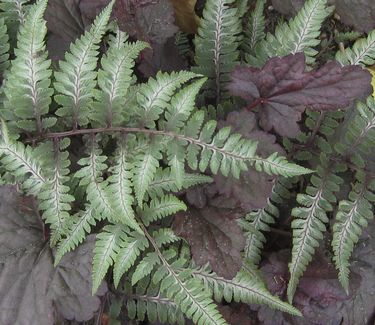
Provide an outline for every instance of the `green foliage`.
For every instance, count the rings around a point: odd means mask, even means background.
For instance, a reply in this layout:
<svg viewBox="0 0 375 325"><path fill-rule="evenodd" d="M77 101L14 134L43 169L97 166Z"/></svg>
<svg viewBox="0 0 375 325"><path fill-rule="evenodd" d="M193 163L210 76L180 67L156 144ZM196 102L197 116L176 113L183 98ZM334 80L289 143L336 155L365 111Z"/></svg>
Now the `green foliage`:
<svg viewBox="0 0 375 325"><path fill-rule="evenodd" d="M228 280L218 276L207 267L205 267L198 270L193 271L194 276L202 281L207 289L211 291L214 296L215 300L220 301L224 300L229 303L233 301L240 302L248 304L257 303L269 305L272 308L280 310L295 315L301 315L299 311L295 308L282 301L269 293L265 286L244 269L239 272L234 279Z"/></svg>
<svg viewBox="0 0 375 325"><path fill-rule="evenodd" d="M228 93L226 89L226 85L229 80L229 76L234 67L239 59L239 51L241 27L241 19L237 12L237 8L232 6L235 0L207 0L198 31L194 41L195 47L195 59L196 67L192 70L209 78L209 80L206 86L208 90L208 97L215 99L217 105L221 99L228 97Z"/></svg>
<svg viewBox="0 0 375 325"><path fill-rule="evenodd" d="M0 75L2 76L4 72L8 68L9 64L9 53L8 53L10 48L9 41L9 37L7 31L7 27L3 18L1 18L0 21Z"/></svg>
<svg viewBox="0 0 375 325"><path fill-rule="evenodd" d="M244 52L250 54L254 49L257 44L265 38L265 19L264 14L265 0L258 0L255 7L253 11L246 22L246 25L244 31L245 36L243 42L242 46Z"/></svg>
<svg viewBox="0 0 375 325"><path fill-rule="evenodd" d="M333 205L336 201L335 193L340 189L339 185L343 182L341 178L336 175L337 167L333 166L329 163L322 153L321 161L322 165L318 167L315 175L311 176L309 185L306 189L306 194L297 194L297 202L301 205L292 209L292 215L295 219L292 221L293 235L293 240L292 259L289 265L289 269L291 276L288 285L288 296L289 302L292 302L295 291L299 280L312 258L316 248L319 246L319 241L323 239L323 233L326 229L325 225L328 221L327 212L333 211Z"/></svg>
<svg viewBox="0 0 375 325"><path fill-rule="evenodd" d="M315 60L314 58L318 52L314 49L320 42L319 38L321 26L323 22L333 11L333 7L327 7L327 0L308 0L294 18L287 22L282 23L277 26L274 34L268 33L265 39L256 46L253 53L246 56L247 63L254 66L262 66L269 58L277 56L283 56L292 53L305 52L307 63L312 64Z"/></svg>
<svg viewBox="0 0 375 325"><path fill-rule="evenodd" d="M46 128L53 126L56 122L56 118L43 118L49 111L53 89L50 88L52 71L50 68L51 62L47 57L47 53L44 39L47 33L46 23L43 19L43 15L47 5L47 0L39 0L30 10L26 18L25 23L20 25L19 31L17 35L17 46L14 51L16 57L11 66L5 85L4 91L8 101L4 103L6 110L2 115L6 120L18 121L16 123L19 128L28 131L36 131L40 133Z"/></svg>
<svg viewBox="0 0 375 325"><path fill-rule="evenodd" d="M54 86L58 93L55 97L56 102L61 106L56 113L59 117L65 117L75 130L79 126L83 126L87 125L89 121L89 117L95 93L95 88L97 84L97 73L95 70L99 53L99 44L103 35L107 29L107 25L114 2L112 1L95 20L90 30L86 31L84 35L73 43L70 47L70 52L65 54L65 60L59 62L60 71L55 73L56 82Z"/></svg>
<svg viewBox="0 0 375 325"><path fill-rule="evenodd" d="M372 192L375 190L374 181L368 183L368 180L364 174L357 174L357 181L353 186L352 190L349 194L348 200L343 200L339 202L338 210L336 214L336 222L333 228L333 233L332 246L334 254L333 258L336 266L339 272L339 279L343 287L349 295L349 260L355 245L358 241L363 228L367 226L369 220L373 219L373 206L375 202L375 194Z"/></svg>
<svg viewBox="0 0 375 325"><path fill-rule="evenodd" d="M253 211L247 214L243 220L241 220L241 226L244 230L246 235L245 257L248 262L256 266L258 265L261 259L261 252L266 241L265 235L262 233L270 231L270 225L275 223L275 219L279 217L279 210L276 204L281 204L290 197L289 189L291 185L287 179L281 178L276 181L273 187L272 194L268 200L267 204L264 208Z"/></svg>
<svg viewBox="0 0 375 325"><path fill-rule="evenodd" d="M346 51L338 51L336 55L336 60L340 62L341 64L346 65L350 64L355 65L361 64L362 65L373 65L375 61L375 30L370 32L366 38L362 38L356 41L352 47L344 50Z"/></svg>

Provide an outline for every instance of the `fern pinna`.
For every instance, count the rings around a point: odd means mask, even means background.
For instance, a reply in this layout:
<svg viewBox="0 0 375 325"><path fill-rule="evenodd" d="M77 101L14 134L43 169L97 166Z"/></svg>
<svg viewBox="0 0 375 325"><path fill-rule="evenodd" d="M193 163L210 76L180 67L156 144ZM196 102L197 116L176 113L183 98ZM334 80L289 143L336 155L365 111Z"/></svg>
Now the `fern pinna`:
<svg viewBox="0 0 375 325"><path fill-rule="evenodd" d="M93 294L97 290L110 269L113 268L113 284L124 292L129 316L142 319L142 310L147 309L148 319L183 323L185 316L198 324L226 324L212 297L220 303L225 291L225 301L233 300L248 303L264 303L270 306L297 315L301 314L296 309L270 294L265 287L258 284L243 269L233 281L220 278L207 269L197 269L192 263L188 247L170 229L171 215L188 208L174 193L198 184L211 182L211 178L201 173L208 171L236 177L249 168L275 175L293 176L309 173L308 169L295 165L276 153L265 158L257 154L257 142L232 132L229 127L218 129L216 121L208 120L203 110L197 109L194 99L208 79L194 72L159 73L146 83L138 84L133 71L137 55L148 45L142 42L129 42L126 34L108 24L114 0L107 6L83 35L73 43L56 71L52 70L45 43L46 23L43 18L48 0L38 0L29 10L20 28L14 53L15 57L9 64L7 53L9 49L6 45L1 48L2 70L10 66L3 84L4 100L1 107L2 118L0 152L4 180L16 181L26 193L37 197L44 222L48 224L50 244L54 249L56 266L66 253L76 248L92 232L97 232L93 263ZM109 33L108 48L99 61L99 46L105 33ZM7 40L4 21L0 20L2 39ZM78 143L86 148L77 154L73 149ZM235 14L235 8L224 12L229 18ZM223 1L219 13L232 2ZM221 72L216 72L216 80L221 83ZM208 9L216 6L212 2L207 4ZM228 71L220 63L222 73Z"/></svg>

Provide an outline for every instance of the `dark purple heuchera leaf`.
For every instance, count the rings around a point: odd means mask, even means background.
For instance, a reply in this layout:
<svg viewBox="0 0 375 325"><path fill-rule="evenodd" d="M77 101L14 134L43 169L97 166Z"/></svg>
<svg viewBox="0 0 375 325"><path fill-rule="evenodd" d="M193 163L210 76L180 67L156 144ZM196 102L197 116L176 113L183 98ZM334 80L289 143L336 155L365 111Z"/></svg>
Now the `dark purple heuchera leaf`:
<svg viewBox="0 0 375 325"><path fill-rule="evenodd" d="M213 207L206 207L202 209L197 209L193 208L186 212L180 213L175 216L173 227L176 234L186 239L189 243L194 261L199 265L204 265L208 263L216 273L228 279L232 279L240 269L242 263L241 252L244 248L245 242L241 228L237 225L237 218L243 215L236 210Z"/></svg>
<svg viewBox="0 0 375 325"><path fill-rule="evenodd" d="M305 108L321 111L328 110L344 109L351 105L353 101L370 95L372 91L370 73L358 66L341 66L336 62L328 62L318 70L306 72L305 56L301 53L293 55L272 58L261 68L238 66L232 74L229 89L232 95L239 96L247 101L249 110L259 106L260 125L267 131L273 129L282 136L295 137L299 131L298 123Z"/></svg>
<svg viewBox="0 0 375 325"><path fill-rule="evenodd" d="M19 196L12 187L0 187L0 293L0 324L26 324L51 325L56 323L55 315L71 320L84 321L91 319L100 305L100 297L91 295L91 279L92 251L94 244L94 236L89 236L85 242L77 250L66 255L57 268L53 268L53 253L43 238L43 231L40 222L36 216L22 212L16 209L19 204ZM104 294L107 286L103 285L100 290L99 295Z"/></svg>

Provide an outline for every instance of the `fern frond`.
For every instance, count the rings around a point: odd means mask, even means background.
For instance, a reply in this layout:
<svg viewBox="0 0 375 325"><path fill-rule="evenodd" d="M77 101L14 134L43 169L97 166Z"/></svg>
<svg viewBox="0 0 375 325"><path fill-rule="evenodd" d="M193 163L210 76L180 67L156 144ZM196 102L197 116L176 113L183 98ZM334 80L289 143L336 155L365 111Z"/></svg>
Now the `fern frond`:
<svg viewBox="0 0 375 325"><path fill-rule="evenodd" d="M166 124L165 129L168 131L176 131L182 128L185 124L185 123L189 118L195 106L195 99L198 93L202 86L206 82L207 78L202 78L185 87L174 95L171 100L170 105L168 105L166 113L165 112Z"/></svg>
<svg viewBox="0 0 375 325"><path fill-rule="evenodd" d="M157 231L155 231L152 233L152 237L153 237L155 242L160 249L163 245L164 245L179 241L181 239L177 236L176 236L172 230L173 229L167 228L162 228Z"/></svg>
<svg viewBox="0 0 375 325"><path fill-rule="evenodd" d="M310 64L314 63L314 58L318 52L314 49L320 42L319 38L321 26L323 22L333 11L333 7L327 7L327 0L307 0L304 5L294 18L287 22L281 24L276 28L275 35L269 33L266 38L255 47L254 55L247 55L246 62L254 66L262 66L269 58L277 56L284 56L291 53L305 52L306 62Z"/></svg>
<svg viewBox="0 0 375 325"><path fill-rule="evenodd" d="M132 81L132 76L135 60L138 56L140 52L148 46L145 42L123 43L126 39L124 33L117 29L117 38L112 42L108 51L101 59L101 68L98 73L98 83L100 90L98 94L98 101L94 103L92 112L90 118L97 122L102 126L112 127L113 126L119 126L124 119L123 114L125 98Z"/></svg>
<svg viewBox="0 0 375 325"><path fill-rule="evenodd" d="M243 42L242 47L245 52L250 54L253 50L257 44L265 38L265 19L264 12L265 0L257 0L256 5L254 9L248 19L245 26L244 30L245 36Z"/></svg>
<svg viewBox="0 0 375 325"><path fill-rule="evenodd" d="M131 282L133 286L139 282L139 281L148 276L151 274L156 265L161 263L160 259L157 253L155 252L150 252L138 263L136 268L132 276Z"/></svg>
<svg viewBox="0 0 375 325"><path fill-rule="evenodd" d="M338 51L336 55L336 60L343 65L365 65L370 66L375 63L375 29L368 34L367 38L362 38L356 41L352 47L353 48L348 48L343 51Z"/></svg>
<svg viewBox="0 0 375 325"><path fill-rule="evenodd" d="M252 159L255 163L255 169L258 171L262 171L270 175L280 175L286 177L290 177L295 176L312 173L313 171L309 169L300 166L293 163L288 162L285 157L279 156L277 152L271 154L268 158L264 159L260 157L256 157Z"/></svg>
<svg viewBox="0 0 375 325"><path fill-rule="evenodd" d="M193 71L208 77L207 87L210 91L209 96L215 99L217 105L222 98L229 96L226 87L229 80L229 76L239 58L239 49L238 51L241 29L241 20L237 12L237 8L231 6L236 0L207 0L203 12L203 17L200 21L200 25L194 41L195 47L195 62L197 66L193 68Z"/></svg>
<svg viewBox="0 0 375 325"><path fill-rule="evenodd" d="M166 193L173 192L177 192L180 190L177 186L174 177L169 167L164 169L160 168L157 171L153 181L149 184L148 194L153 198L157 196L162 197ZM193 174L185 172L183 176L181 189L187 189L194 186L201 185L206 183L210 183L213 181L211 177L201 174Z"/></svg>
<svg viewBox="0 0 375 325"><path fill-rule="evenodd" d="M67 184L69 181L69 168L70 164L68 152L61 148L59 143L55 142L54 145L54 164L52 177L45 183L38 196L40 210L44 211L42 216L46 223L50 225L51 233L50 241L53 246L60 240L62 235L66 234L67 222L70 216L69 212L71 208L71 204L74 200L73 196L69 194L70 189ZM62 146L64 147L70 143L70 141Z"/></svg>
<svg viewBox="0 0 375 325"><path fill-rule="evenodd" d="M0 21L0 77L2 78L5 72L9 66L9 52L10 48L9 41L9 37L7 31L7 27L3 18L1 18Z"/></svg>
<svg viewBox="0 0 375 325"><path fill-rule="evenodd" d="M250 212L240 224L245 231L246 236L245 257L252 265L258 265L261 259L261 252L266 239L263 233L271 231L269 225L274 223L276 218L279 216L279 210L276 204L281 204L290 197L289 189L291 185L286 178L281 178L276 181L273 187L271 196L268 200L266 206L262 209Z"/></svg>
<svg viewBox="0 0 375 325"><path fill-rule="evenodd" d="M347 123L343 140L335 145L335 150L341 155L348 158L356 165L360 168L365 168L367 157L372 154L375 141L375 100L373 96L369 96L366 101L366 103L361 102L357 102L356 109L351 113L353 114L347 116Z"/></svg>
<svg viewBox="0 0 375 325"><path fill-rule="evenodd" d="M146 149L146 150L138 154L134 159L132 171L132 176L135 193L136 198L138 202L138 205L142 207L144 198L150 184L154 178L161 159L162 158L160 144L155 141L151 141Z"/></svg>
<svg viewBox="0 0 375 325"><path fill-rule="evenodd" d="M42 19L47 5L47 0L38 0L31 8L26 18L25 23L20 26L17 38L17 47L14 52L16 57L11 63L11 68L6 80L4 92L8 100L5 104L7 109L17 116L12 120L17 121L18 126L29 131L36 131L40 134L46 128L54 124L56 120L47 119L45 124L42 117L49 112L49 107L54 90L50 87L52 71L50 68L51 62L47 57L48 55L44 39L47 33L46 21Z"/></svg>
<svg viewBox="0 0 375 325"><path fill-rule="evenodd" d="M60 71L55 73L56 81L54 85L59 94L55 96L56 102L61 106L56 112L57 116L65 117L68 121L72 123L73 129L77 129L78 125L83 126L87 125L89 121L90 108L92 107L97 74L95 71L97 64L97 58L99 54L99 43L107 28L108 22L114 2L113 0L110 3L95 20L90 30L86 32L70 46L70 52L65 54L65 60L59 62Z"/></svg>
<svg viewBox="0 0 375 325"><path fill-rule="evenodd" d="M133 237L129 236L128 240L121 243L121 247L116 257L114 266L113 275L115 287L118 286L122 276L133 266L135 261L141 253L147 248L148 248L149 244L148 240L143 236L137 233Z"/></svg>
<svg viewBox="0 0 375 325"><path fill-rule="evenodd" d="M375 182L369 183L364 174L358 173L356 177L357 181L349 195L349 199L340 201L336 217L336 221L333 227L333 234L332 245L334 253L333 259L338 270L339 274L339 279L346 292L349 293L349 260L355 245L358 241L363 229L367 226L369 220L373 219L374 215L373 210L373 206L375 203L375 194L371 191L375 190Z"/></svg>
<svg viewBox="0 0 375 325"><path fill-rule="evenodd" d="M223 299L229 303L233 301L249 304L265 304L272 308L295 315L301 316L301 313L295 308L287 303L282 301L277 297L272 295L264 286L251 276L251 274L244 270L241 270L234 279L230 280L221 277L214 273L207 266L193 272L193 276L201 280L208 291L209 290L214 296L216 301L221 302Z"/></svg>
<svg viewBox="0 0 375 325"><path fill-rule="evenodd" d="M0 17L4 18L5 21L8 27L8 29L12 28L12 31L10 35L15 36L18 30L19 26L25 24L27 14L30 9L32 5L30 5L31 0L1 0L0 5Z"/></svg>
<svg viewBox="0 0 375 325"><path fill-rule="evenodd" d="M118 211L114 209L111 203L111 193L108 185L108 180L103 180L103 172L109 168L106 163L107 157L102 154L102 150L99 145L100 136L93 136L87 140L87 149L89 157L82 158L77 162L82 168L77 171L74 176L75 177L80 179L79 185L85 187L87 198L96 214L98 219L106 219L113 222L118 223L122 222L124 220L119 215Z"/></svg>
<svg viewBox="0 0 375 325"><path fill-rule="evenodd" d="M161 290L167 297L178 305L182 312L196 324L199 325L207 324L220 325L227 325L226 322L218 311L216 306L209 296L209 292L207 292L201 284L199 280L192 278L192 272L189 270L180 272L176 271L163 257L163 268L159 275L159 279L161 280Z"/></svg>
<svg viewBox="0 0 375 325"><path fill-rule="evenodd" d="M21 183L24 190L30 195L37 195L42 187L47 181L41 170L40 164L33 154L31 147L27 146L25 147L21 142L17 142L9 139L8 130L6 124L2 120L0 146L0 155L1 159L0 161L4 169L11 173L15 180Z"/></svg>
<svg viewBox="0 0 375 325"><path fill-rule="evenodd" d="M187 207L183 202L176 197L172 195L167 195L160 198L154 198L150 201L149 205L145 205L141 213L142 220L145 225L146 226L155 221L176 213L179 211L186 211Z"/></svg>
<svg viewBox="0 0 375 325"><path fill-rule="evenodd" d="M137 94L137 102L140 107L138 107L136 112L139 116L139 124L149 128L155 128L155 123L163 112L168 107L168 103L176 89L180 87L184 83L198 76L197 74L185 71L175 72L170 74L158 72L155 79L150 78L148 82L140 87Z"/></svg>
<svg viewBox="0 0 375 325"><path fill-rule="evenodd" d="M65 238L64 238L59 242L55 256L55 260L54 265L56 266L60 261L63 256L67 253L75 249L78 245L82 243L86 237L86 233L87 234L91 233L91 227L96 225L96 221L94 211L89 206L85 211L81 211L72 217L71 225L69 225L68 230L64 233Z"/></svg>
<svg viewBox="0 0 375 325"><path fill-rule="evenodd" d="M141 233L143 233L138 224L135 218L135 215L132 206L134 199L132 193L132 185L131 180L132 176L131 165L129 162L129 154L126 147L123 143L118 142L118 146L117 153L115 157L115 166L111 169L112 175L108 178L109 184L108 190L110 193L110 203L114 211L116 211L120 219L120 222Z"/></svg>
<svg viewBox="0 0 375 325"><path fill-rule="evenodd" d="M147 318L152 324L158 321L162 323L174 324L175 323L181 325L185 324L185 319L183 313L179 309L175 303L169 299L164 297L159 293L155 295L141 294L131 294L126 305L129 319L136 319L142 322L145 318L146 313L147 314Z"/></svg>
<svg viewBox="0 0 375 325"><path fill-rule="evenodd" d="M292 259L289 264L290 278L288 285L287 293L289 302L292 302L300 277L301 277L312 259L315 250L319 245L319 240L323 240L323 234L326 229L325 225L328 221L327 212L333 210L332 204L336 202L335 192L339 190L343 180L334 173L334 166L330 166L325 157L322 157L322 165L318 165L317 172L311 178L309 183L313 185L307 187L306 194L297 194L297 202L302 206L293 208L292 215L295 219L292 221L293 235Z"/></svg>
<svg viewBox="0 0 375 325"><path fill-rule="evenodd" d="M103 229L96 237L95 248L94 247L93 268L92 272L93 284L92 291L94 295L98 289L108 270L110 266L112 266L120 249L122 245L121 243L127 241L128 228L121 225L106 225Z"/></svg>

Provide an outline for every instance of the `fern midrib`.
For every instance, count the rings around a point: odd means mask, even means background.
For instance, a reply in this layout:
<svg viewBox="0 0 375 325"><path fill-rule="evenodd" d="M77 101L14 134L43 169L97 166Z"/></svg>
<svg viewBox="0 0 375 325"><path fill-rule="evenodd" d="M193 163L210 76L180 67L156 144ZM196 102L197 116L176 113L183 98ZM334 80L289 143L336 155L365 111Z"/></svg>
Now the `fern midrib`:
<svg viewBox="0 0 375 325"><path fill-rule="evenodd" d="M73 242L75 248L76 244L76 243L80 243L85 239L77 237L76 238L82 229L85 234L85 225L90 224L89 220L91 219L94 220L95 218L93 216L92 211L89 207L89 209L85 211L85 212L74 225L74 227L69 229L69 233L67 237L62 241L58 248L58 252L63 252L63 254L60 254L59 257L61 256L62 257L65 253L69 251L71 247L71 242Z"/></svg>
<svg viewBox="0 0 375 325"><path fill-rule="evenodd" d="M216 106L220 104L221 91L220 74L221 72L220 67L221 61L220 63L220 59L221 39L222 21L223 17L223 13L225 5L225 0L218 0L221 2L217 5L218 9L217 18L215 25L216 25L215 33L214 54L215 74L216 96Z"/></svg>
<svg viewBox="0 0 375 325"><path fill-rule="evenodd" d="M60 176L59 172L60 164L58 157L56 160L56 164L53 182L53 191L54 201L53 199L54 204L54 208L56 217L58 222L58 227L54 230L57 231L57 236L60 236L63 229L64 220L61 216L62 209L60 208L61 198L62 196L60 190L60 186L63 185L60 181Z"/></svg>
<svg viewBox="0 0 375 325"><path fill-rule="evenodd" d="M337 248L337 257L339 261L338 265L340 266L340 274L343 268L343 263L344 259L342 255L342 254L345 250L345 244L350 234L349 233L349 229L351 224L354 223L354 219L356 216L358 207L363 199L366 191L366 185L362 184L363 188L362 186L360 193L358 193L358 196L354 202L352 207L345 217L347 217L345 221L342 226L341 230L339 234L339 244Z"/></svg>
<svg viewBox="0 0 375 325"><path fill-rule="evenodd" d="M204 278L204 277L212 279L212 281L218 283L223 282L230 286L236 287L244 291L246 291L250 292L250 295L257 296L257 295L262 297L265 301L271 301L279 306L282 310L286 310L284 304L277 299L276 299L271 295L266 295L260 291L258 291L243 285L239 282L234 282L230 280L211 274L205 272L193 271L193 274L196 274L199 278L199 276Z"/></svg>
<svg viewBox="0 0 375 325"><path fill-rule="evenodd" d="M301 46L305 36L307 32L310 27L310 23L315 12L319 6L320 4L320 0L316 1L314 3L313 9L309 11L308 19L306 21L305 27L299 37L297 44L296 43L295 48L292 52L294 54L301 51L302 49L299 47Z"/></svg>
<svg viewBox="0 0 375 325"><path fill-rule="evenodd" d="M91 38L88 45L87 46L84 50L84 54L79 62L78 67L77 69L73 69L78 72L74 75L75 80L74 87L75 92L74 93L73 99L74 103L73 110L73 129L77 129L78 127L78 116L80 95L81 89L80 85L81 81L81 77L83 66L86 60L86 57L88 54L92 44L94 43L94 38L91 34L92 33L86 32L89 33L91 37Z"/></svg>
<svg viewBox="0 0 375 325"><path fill-rule="evenodd" d="M255 249L259 250L259 247L258 247L253 243L257 237L257 236L254 232L250 232L248 235L246 243L245 252L246 257L249 258L251 257L250 251L251 249L251 247L255 247ZM262 214L264 213L268 213L263 209L256 212L256 217L251 223L252 226L257 230L259 230L259 226L262 222Z"/></svg>
<svg viewBox="0 0 375 325"><path fill-rule="evenodd" d="M293 259L294 263L290 263L292 264L292 269L290 270L291 278L295 277L296 272L300 265L303 265L300 261L302 255L305 251L306 244L306 240L308 237L308 232L310 235L311 226L313 221L315 217L316 211L319 207L319 203L320 201L323 197L323 188L325 184L325 182L323 182L314 198L314 201L310 209L308 217L305 220L307 219L307 221L304 225L302 240L302 244L299 244L300 249L297 250L297 256Z"/></svg>
<svg viewBox="0 0 375 325"><path fill-rule="evenodd" d="M361 133L357 138L353 145L351 145L351 149L349 150L348 155L354 151L361 143L362 141L373 128L375 128L375 116L372 120L368 121L368 122L366 126L361 132Z"/></svg>
<svg viewBox="0 0 375 325"><path fill-rule="evenodd" d="M146 301L147 302L151 302L156 304L160 303L161 304L169 305L177 309L179 309L177 305L172 301L170 299L161 297L160 294L156 296L139 295L133 294L129 294L131 295L127 295L130 299Z"/></svg>
<svg viewBox="0 0 375 325"><path fill-rule="evenodd" d="M261 20L262 18L263 17L259 17L257 11L256 8L253 14L251 28L250 42L249 43L251 51L254 47L255 47L257 38L258 38L258 29L256 28ZM259 8L258 9L259 11ZM258 19L259 18L261 19Z"/></svg>
<svg viewBox="0 0 375 325"><path fill-rule="evenodd" d="M353 60L349 60L351 61L351 65L357 65L361 63L363 63L364 58L367 56L368 56L368 51L370 51L373 46L374 48L375 44L375 37L374 40L365 47L362 51L363 52L358 53L358 54L353 62Z"/></svg>
<svg viewBox="0 0 375 325"><path fill-rule="evenodd" d="M109 96L109 103L107 121L107 125L108 127L112 127L113 119L113 104L114 100L116 97L116 89L119 89L119 75L125 65L126 68L126 64L127 60L130 56L131 55L123 55L120 61L116 65L116 70L115 72L113 81L111 81L111 87Z"/></svg>
<svg viewBox="0 0 375 325"><path fill-rule="evenodd" d="M93 134L108 132L121 132L136 133L140 133L165 136L182 140L186 141L190 143L195 144L203 148L207 148L212 151L216 151L222 153L223 155L241 160L258 161L265 162L271 165L276 166L280 169L280 166L265 159L258 157L249 158L245 156L238 155L215 146L204 142L200 141L200 139L196 139L179 134L171 132L148 129L137 128L117 127L113 127L111 128L82 129L63 132L55 133L47 133L40 138L59 138L70 137L74 135ZM283 165L282 169L293 172L293 169L288 169Z"/></svg>
<svg viewBox="0 0 375 325"><path fill-rule="evenodd" d="M212 323L210 324L217 324L216 322L206 310L195 298L191 293L190 290L187 289L184 284L166 260L153 238L148 232L145 226L142 225L141 227L149 241L150 241L156 252L163 264L167 269L170 274L172 275L176 282L178 282L180 287L190 298L190 300L195 302L196 306L198 306L202 313L206 315L206 319L210 319Z"/></svg>
<svg viewBox="0 0 375 325"><path fill-rule="evenodd" d="M28 168L30 173L36 177L41 182L44 184L46 181L37 170L34 170L27 160L23 159L22 156L15 151L11 149L12 148L5 146L7 147L0 147L0 150L8 151L12 154Z"/></svg>
<svg viewBox="0 0 375 325"><path fill-rule="evenodd" d="M111 265L113 262L111 252L115 251L117 238L118 233L117 232L115 233L111 233L110 236L111 238L105 248L104 254L95 254L95 256L100 256L100 260L103 261L109 261ZM95 273L100 275L103 274L103 269L106 269L106 263L100 262L102 263L98 263L97 269ZM94 262L95 264L95 259Z"/></svg>
<svg viewBox="0 0 375 325"><path fill-rule="evenodd" d="M120 157L120 161L118 179L118 196L120 200L122 210L126 213L127 217L132 219L134 218L134 214L130 210L129 212L128 206L126 202L126 197L127 193L123 191L126 191L124 190L130 188L129 184L125 184L129 181L125 174L126 174L127 171L125 167L126 167L126 158L125 153L123 147L121 150Z"/></svg>

